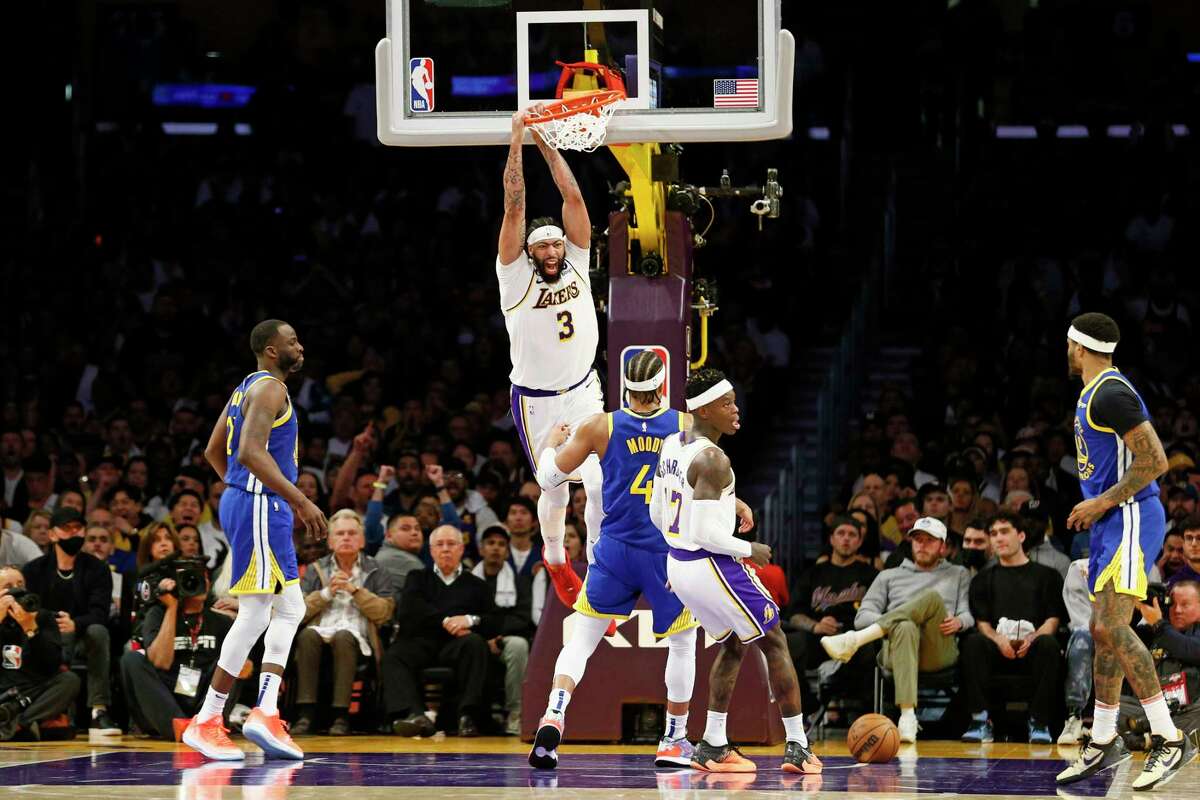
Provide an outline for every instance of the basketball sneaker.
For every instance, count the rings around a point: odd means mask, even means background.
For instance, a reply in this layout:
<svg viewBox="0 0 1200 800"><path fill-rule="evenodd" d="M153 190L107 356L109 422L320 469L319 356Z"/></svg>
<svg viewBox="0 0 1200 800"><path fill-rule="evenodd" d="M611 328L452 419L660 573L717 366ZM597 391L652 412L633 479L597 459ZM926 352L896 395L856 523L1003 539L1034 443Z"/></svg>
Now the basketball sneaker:
<svg viewBox="0 0 1200 800"><path fill-rule="evenodd" d="M1086 779L1101 771L1130 759L1131 755L1120 736L1114 736L1110 742L1098 743L1086 737L1081 744L1079 754L1074 762L1056 776L1056 783L1061 786Z"/></svg>
<svg viewBox="0 0 1200 800"><path fill-rule="evenodd" d="M568 561L561 564L552 564L544 560L543 553L543 562L550 577L559 600L569 609L573 608L582 588L583 582Z"/></svg>
<svg viewBox="0 0 1200 800"><path fill-rule="evenodd" d="M822 762L813 754L809 746L793 741L786 741L782 768L783 772L809 774L820 774L823 768Z"/></svg>
<svg viewBox="0 0 1200 800"><path fill-rule="evenodd" d="M695 746L691 764L696 769L709 772L732 772L739 773L756 772L756 764L742 755L736 747L729 743L718 747L701 740Z"/></svg>
<svg viewBox="0 0 1200 800"><path fill-rule="evenodd" d="M920 726L915 714L907 714L902 713L897 724L900 743L915 743Z"/></svg>
<svg viewBox="0 0 1200 800"><path fill-rule="evenodd" d="M849 661L857 651L858 647L857 631L851 630L844 633L821 637L820 643L830 658L844 662Z"/></svg>
<svg viewBox="0 0 1200 800"><path fill-rule="evenodd" d="M1142 772L1132 781L1132 789L1137 790L1148 790L1167 783L1175 777L1182 768L1197 757L1197 749L1192 737L1177 730L1181 738L1169 742L1163 737L1152 734L1150 750L1145 760Z"/></svg>
<svg viewBox="0 0 1200 800"><path fill-rule="evenodd" d="M965 743L991 743L994 741L993 730L993 723L988 719L972 720L972 725L961 735L961 741Z"/></svg>
<svg viewBox="0 0 1200 800"><path fill-rule="evenodd" d="M230 740L221 716L217 716L202 724L194 717L181 736L183 743L210 759L217 761L227 761L244 760L246 754Z"/></svg>
<svg viewBox="0 0 1200 800"><path fill-rule="evenodd" d="M562 739L563 727L563 720L551 716L546 716L541 719L528 759L529 765L537 769L550 770L557 768L558 762L557 748Z"/></svg>
<svg viewBox="0 0 1200 800"><path fill-rule="evenodd" d="M304 753L294 742L289 734L287 723L282 720L277 712L269 715L258 708L253 708L243 727L243 735L262 749L268 757L298 760L304 760Z"/></svg>
<svg viewBox="0 0 1200 800"><path fill-rule="evenodd" d="M671 739L665 737L660 740L657 751L655 762L655 767L690 766L695 748L686 738Z"/></svg>

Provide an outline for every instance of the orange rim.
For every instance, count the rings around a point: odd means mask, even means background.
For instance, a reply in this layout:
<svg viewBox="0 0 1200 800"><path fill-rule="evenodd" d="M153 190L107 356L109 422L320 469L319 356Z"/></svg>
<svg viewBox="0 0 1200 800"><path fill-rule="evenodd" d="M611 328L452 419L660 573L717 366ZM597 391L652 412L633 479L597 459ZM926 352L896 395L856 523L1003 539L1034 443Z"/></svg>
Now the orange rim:
<svg viewBox="0 0 1200 800"><path fill-rule="evenodd" d="M626 97L625 93L618 90L606 90L568 100L556 100L549 102L543 114L528 113L525 118L526 124L533 124L542 123L582 113L596 113L602 108Z"/></svg>

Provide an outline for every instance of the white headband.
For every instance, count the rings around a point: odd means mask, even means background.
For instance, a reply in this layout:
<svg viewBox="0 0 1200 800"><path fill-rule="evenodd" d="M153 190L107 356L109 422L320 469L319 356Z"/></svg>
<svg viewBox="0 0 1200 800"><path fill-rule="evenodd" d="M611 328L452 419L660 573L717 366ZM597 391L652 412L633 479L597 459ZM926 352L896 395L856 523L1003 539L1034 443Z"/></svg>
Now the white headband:
<svg viewBox="0 0 1200 800"><path fill-rule="evenodd" d="M532 245L538 242L565 238L562 229L554 225L546 225L535 229L529 234L527 241L527 245Z"/></svg>
<svg viewBox="0 0 1200 800"><path fill-rule="evenodd" d="M688 398L686 402L687 410L692 411L708 404L718 399L728 392L733 391L733 386L726 378L714 385L696 397Z"/></svg>
<svg viewBox="0 0 1200 800"><path fill-rule="evenodd" d="M1068 334L1068 338L1094 351L1107 354L1114 353L1118 342L1104 342L1080 331L1072 325L1069 329Z"/></svg>
<svg viewBox="0 0 1200 800"><path fill-rule="evenodd" d="M643 381L631 381L626 378L625 385L626 389L631 391L644 392L657 390L663 385L666 375L665 367L658 371L655 375L648 379Z"/></svg>

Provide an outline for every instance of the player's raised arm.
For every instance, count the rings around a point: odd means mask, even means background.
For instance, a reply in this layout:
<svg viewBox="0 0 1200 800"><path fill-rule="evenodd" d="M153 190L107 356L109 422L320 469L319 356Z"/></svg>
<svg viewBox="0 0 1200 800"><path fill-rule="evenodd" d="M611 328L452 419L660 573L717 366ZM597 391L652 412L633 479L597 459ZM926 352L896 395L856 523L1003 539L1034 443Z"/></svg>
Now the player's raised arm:
<svg viewBox="0 0 1200 800"><path fill-rule="evenodd" d="M596 414L584 421L572 436L567 440L567 425L560 426L550 434L539 457L536 478L543 491L549 491L567 480L584 462L592 452L602 456L607 439L607 414Z"/></svg>
<svg viewBox="0 0 1200 800"><path fill-rule="evenodd" d="M268 442L273 423L288 401L285 387L277 380L263 380L256 383L248 392L242 406L245 414L238 449L238 462L244 466L269 489L281 497L295 510L311 536L324 534L328 526L323 512L302 494L299 489L286 478L268 450Z"/></svg>
<svg viewBox="0 0 1200 800"><path fill-rule="evenodd" d="M546 144L537 133L535 128L533 138L538 148L551 170L552 176L563 198L562 216L564 233L569 241L578 247L586 249L590 246L591 228L590 220L584 200L574 175L560 152Z"/></svg>
<svg viewBox="0 0 1200 800"><path fill-rule="evenodd" d="M498 243L498 252L501 264L508 265L518 260L524 249L525 205L525 186L523 178L523 165L522 150L525 130L524 111L519 111L512 116L512 131L508 156L503 176L504 194L504 215Z"/></svg>

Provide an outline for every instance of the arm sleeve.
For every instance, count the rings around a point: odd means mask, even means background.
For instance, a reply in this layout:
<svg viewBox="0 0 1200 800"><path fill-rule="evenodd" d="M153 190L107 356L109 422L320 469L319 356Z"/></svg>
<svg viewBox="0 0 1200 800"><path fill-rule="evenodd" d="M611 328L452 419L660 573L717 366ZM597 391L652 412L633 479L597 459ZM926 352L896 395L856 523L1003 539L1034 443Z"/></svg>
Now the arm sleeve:
<svg viewBox="0 0 1200 800"><path fill-rule="evenodd" d="M863 598L855 618L854 623L856 629L863 629L876 622L883 614L886 608L888 591L888 578L881 572L871 584Z"/></svg>
<svg viewBox="0 0 1200 800"><path fill-rule="evenodd" d="M1090 402L1090 417L1096 424L1115 430L1118 436L1123 436L1130 430L1147 420L1138 397L1124 381L1117 379L1109 379L1102 382L1095 391Z"/></svg>
<svg viewBox="0 0 1200 800"><path fill-rule="evenodd" d="M693 500L690 526L693 541L699 546L713 553L725 554L737 558L745 558L751 556L752 550L750 542L735 537L733 533L737 525L735 513L721 513L719 500Z"/></svg>

